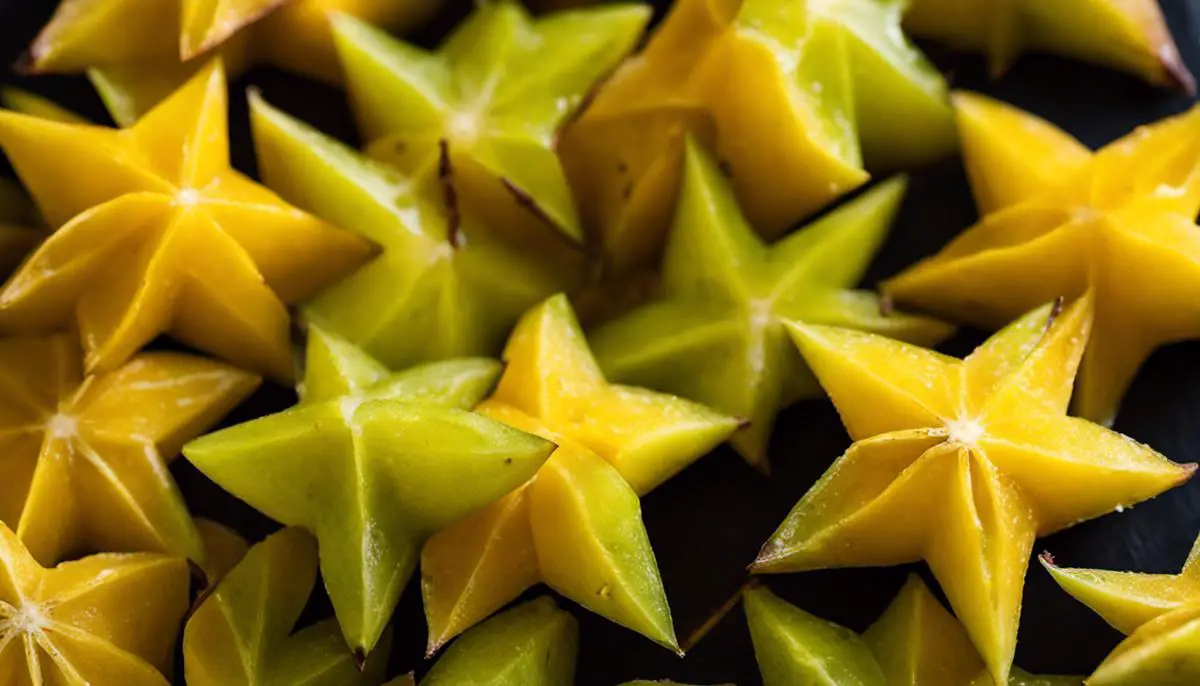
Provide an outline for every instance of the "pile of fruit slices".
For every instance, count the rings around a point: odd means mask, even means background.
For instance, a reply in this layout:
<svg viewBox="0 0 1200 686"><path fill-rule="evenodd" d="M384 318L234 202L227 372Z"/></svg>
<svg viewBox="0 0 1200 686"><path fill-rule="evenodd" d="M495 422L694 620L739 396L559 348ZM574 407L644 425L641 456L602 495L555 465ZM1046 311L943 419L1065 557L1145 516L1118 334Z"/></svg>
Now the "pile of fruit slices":
<svg viewBox="0 0 1200 686"><path fill-rule="evenodd" d="M30 73L87 73L120 128L97 125L25 91L4 92L0 143L23 185L0 188L0 320L0 670L4 684L164 685L173 677L180 635L186 684L378 685L387 680L394 608L418 566L432 656L450 643L421 686L574 683L576 620L545 597L505 609L539 583L592 612L682 653L638 500L725 441L764 474L775 416L799 399L830 397L853 441L768 540L750 569L754 575L926 561L953 614L915 577L863 636L792 608L753 579L740 594L767 686L1073 684L1079 677L1032 677L1013 666L1024 578L1036 538L1149 499L1188 480L1195 471L1107 428L1139 366L1161 344L1200 337L1200 109L1148 125L1093 153L1048 122L978 94L949 93L945 81L901 30L984 54L998 74L1023 50L1056 50L1185 90L1194 86L1153 0L678 0L652 29L650 7L633 3L531 13L513 0L483 1L432 51L394 37L437 11L436 0L64 0L19 66ZM1041 559L1057 582L1127 636L1087 684L1191 684L1200 681L1200 553L1175 576L1064 569ZM875 176L945 158L961 150L982 218L940 251L870 291L856 289L905 195L906 177L897 174L835 205ZM262 62L344 87L365 144L353 149L249 92L250 118L261 183L230 167L227 75ZM285 527L254 546L220 524L194 518L166 466L181 454L214 483ZM266 379L297 389L295 407L208 433ZM954 332L948 321L998 331L963 360L929 350ZM319 575L336 616L296 630ZM191 352L163 351L162 336Z"/></svg>

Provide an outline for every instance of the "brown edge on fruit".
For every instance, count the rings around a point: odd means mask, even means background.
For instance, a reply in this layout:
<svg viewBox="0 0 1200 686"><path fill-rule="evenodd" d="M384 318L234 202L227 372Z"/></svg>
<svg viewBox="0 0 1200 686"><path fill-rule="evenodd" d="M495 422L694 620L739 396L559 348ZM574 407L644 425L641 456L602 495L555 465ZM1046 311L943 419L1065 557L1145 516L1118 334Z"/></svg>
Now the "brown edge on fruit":
<svg viewBox="0 0 1200 686"><path fill-rule="evenodd" d="M363 673L367 659L367 655L363 648L357 647L353 650L353 655L356 669L359 674Z"/></svg>
<svg viewBox="0 0 1200 686"><path fill-rule="evenodd" d="M508 178L501 176L499 180L507 192L512 195L517 204L523 209L531 214L540 221L545 223L551 226L555 226L555 222L548 216L544 210L528 192L518 186Z"/></svg>
<svg viewBox="0 0 1200 686"><path fill-rule="evenodd" d="M442 191L444 204L447 214L447 238L451 246L456 249L462 247L461 218L457 194L453 181L454 171L449 148L449 141L445 138L438 140L439 156L437 172Z"/></svg>
<svg viewBox="0 0 1200 686"><path fill-rule="evenodd" d="M190 559L186 559L190 578L199 585L201 589L186 611L182 619L182 625L186 625L193 615L206 600L212 595L219 584L219 580L211 579L205 570L198 564Z"/></svg>
<svg viewBox="0 0 1200 686"><path fill-rule="evenodd" d="M1044 551L1038 556L1041 563L1049 567L1053 567L1057 568L1053 555L1048 551Z"/></svg>
<svg viewBox="0 0 1200 686"><path fill-rule="evenodd" d="M680 646L679 653L681 657L687 652L691 650L702 640L734 609L744 596L745 592L761 585L761 581L756 577L751 577L739 585L736 591L712 612L697 628L690 632Z"/></svg>
<svg viewBox="0 0 1200 686"><path fill-rule="evenodd" d="M1197 85L1194 77L1182 59L1174 43L1161 47L1158 55L1160 64L1163 69L1165 85L1177 90L1181 91L1190 97L1195 97L1197 93Z"/></svg>

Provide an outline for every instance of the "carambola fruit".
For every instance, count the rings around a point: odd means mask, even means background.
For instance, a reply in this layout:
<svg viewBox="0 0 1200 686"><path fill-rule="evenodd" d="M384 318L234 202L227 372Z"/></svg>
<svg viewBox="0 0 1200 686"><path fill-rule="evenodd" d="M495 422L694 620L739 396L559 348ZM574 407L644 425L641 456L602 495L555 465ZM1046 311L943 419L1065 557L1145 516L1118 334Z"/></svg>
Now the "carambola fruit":
<svg viewBox="0 0 1200 686"><path fill-rule="evenodd" d="M369 653L380 639L403 588L416 567L421 544L428 536L504 495L533 476L555 447L552 443L468 411L493 386L500 364L488 359L462 359L420 366L395 374L341 338L315 328L310 330L301 403L294 408L210 434L184 446L185 457L218 485L279 522L311 531L319 541L321 574L349 646L362 654Z"/></svg>
<svg viewBox="0 0 1200 686"><path fill-rule="evenodd" d="M452 645L420 682L421 686L570 686L574 683L579 630L577 622L569 613L556 607L553 600L542 597L506 611L467 632Z"/></svg>
<svg viewBox="0 0 1200 686"><path fill-rule="evenodd" d="M310 301L304 309L306 318L348 339L391 367L400 368L417 363L470 355L496 355L513 324L525 310L577 280L581 265L569 259L553 259L504 234L503 228L484 223L472 215L450 216L442 205L440 196L422 191L423 182L363 156L276 109L252 93L251 116L260 170L266 183L289 200L327 220L367 237L381 248L378 256L359 270Z"/></svg>
<svg viewBox="0 0 1200 686"><path fill-rule="evenodd" d="M287 303L302 300L350 272L371 255L369 243L298 210L228 166L226 83L220 61L214 62L130 128L116 130L0 111L0 142L54 232L0 290L0 332L41 333L76 326L81 333L87 373L112 372L158 335L168 333L182 342L242 367L286 381L293 375Z"/></svg>
<svg viewBox="0 0 1200 686"><path fill-rule="evenodd" d="M200 539L167 466L185 442L204 432L257 387L259 378L226 365L180 353L144 352L112 372L85 376L78 343L65 334L50 338L20 337L0 339L0 520L12 527L34 558L47 565L84 551L134 552L143 551L164 552L198 561L205 559Z"/></svg>
<svg viewBox="0 0 1200 686"><path fill-rule="evenodd" d="M338 13L348 13L392 31L408 28L430 15L441 0L150 0L64 0L30 47L19 67L32 73L76 73L86 71L116 122L128 126L200 70L206 59L220 55L235 75L251 64L264 63L336 84L340 82L341 72L331 34L330 17Z"/></svg>
<svg viewBox="0 0 1200 686"><path fill-rule="evenodd" d="M768 469L766 448L778 411L798 400L821 395L821 389L785 332L784 320L860 328L930 346L952 332L952 328L931 319L885 311L876 294L853 290L881 243L904 194L905 182L901 177L882 184L812 224L769 246L753 232L714 159L692 140L687 146L683 185L663 267L663 296L595 330L590 338L601 367L615 381L638 384L702 402L750 422L733 438L733 444L749 463L764 471Z"/></svg>
<svg viewBox="0 0 1200 686"><path fill-rule="evenodd" d="M191 614L185 628L183 642L184 669L188 686L379 686L386 668L386 650L372 655L360 666L345 644L335 619L327 619L292 633L316 581L318 561L317 541L308 533L296 528L285 528L249 549Z"/></svg>
<svg viewBox="0 0 1200 686"><path fill-rule="evenodd" d="M96 555L45 569L37 563L7 526L0 522L0 674L7 685L34 686L41 684L119 684L123 686L167 686L177 632L188 605L189 575L185 559L150 553Z"/></svg>
<svg viewBox="0 0 1200 686"><path fill-rule="evenodd" d="M637 388L608 384L592 356L566 297L559 294L525 314L511 336L504 357L507 366L495 392L476 410L480 413L554 441L559 447L534 477L502 499L432 537L422 552L422 582L431 651L504 606L541 581L570 599L673 650L678 650L665 593L641 515L639 495L645 494L726 439L738 425L737 420L682 399Z"/></svg>
<svg viewBox="0 0 1200 686"><path fill-rule="evenodd" d="M349 97L369 154L419 178L441 177L448 197L498 226L548 223L569 241L582 241L581 229L566 178L555 151L558 129L577 109L593 84L633 48L651 14L648 6L632 4L559 12L535 20L514 0L484 2L432 53L399 41L380 30L345 15L334 20L336 42L345 70Z"/></svg>
<svg viewBox="0 0 1200 686"><path fill-rule="evenodd" d="M1194 295L1200 287L1200 234L1195 219L1200 208L1200 108L1138 129L1093 154L1065 133L1037 117L981 96L961 93L955 99L967 170L984 218L934 255L883 284L884 291L899 303L920 308L954 321L994 329L1040 303L1059 297L1076 298L1091 290L1095 305L1095 332L1082 361L1073 409L1077 414L1101 423L1112 423L1122 396L1146 357L1162 343L1200 337L1200 301Z"/></svg>
<svg viewBox="0 0 1200 686"><path fill-rule="evenodd" d="M1200 634L1200 539L1198 537L1179 574L1151 574L1057 567L1050 555L1042 555L1041 562L1063 589L1095 611L1117 630L1128 636L1102 663L1088 679L1089 686L1186 686L1200 681L1200 654L1196 649Z"/></svg>
<svg viewBox="0 0 1200 686"><path fill-rule="evenodd" d="M908 0L904 27L916 35L942 41L956 48L985 53L992 75L1000 75L1025 51L1053 53L1100 64L1134 74L1155 85L1166 85L1193 91L1195 84L1172 38L1157 0L960 0Z"/></svg>
<svg viewBox="0 0 1200 686"><path fill-rule="evenodd" d="M582 114L563 134L562 152L583 216L592 218L591 232L602 249L608 270L620 274L652 264L661 246L678 185L683 136L689 131L716 149L753 227L766 238L777 238L792 224L866 181L863 156L874 170L921 163L944 156L955 148L955 138L944 80L899 31L901 3L889 0L840 0L833 2L795 2L791 0L678 0L643 52L625 63L600 89Z"/></svg>
<svg viewBox="0 0 1200 686"><path fill-rule="evenodd" d="M757 573L791 572L835 567L896 565L925 559L997 683L1007 681L1015 647L1024 578L1034 539L1142 501L1189 480L1196 465L1177 465L1142 444L1093 423L1065 415L1077 366L1087 342L1091 321L1091 298L1086 296L1060 312L1053 304L1038 308L1000 331L963 361L870 334L838 328L795 324L789 329L813 371L830 395L854 443L799 502L764 547L752 568Z"/></svg>
<svg viewBox="0 0 1200 686"><path fill-rule="evenodd" d="M879 619L861 636L843 627L811 615L781 600L763 586L746 591L744 600L746 614L765 686L967 686L994 686L994 682L958 620L943 608L919 578L912 575ZM1033 676L1015 668L1004 683L1013 686L1081 686L1080 677Z"/></svg>

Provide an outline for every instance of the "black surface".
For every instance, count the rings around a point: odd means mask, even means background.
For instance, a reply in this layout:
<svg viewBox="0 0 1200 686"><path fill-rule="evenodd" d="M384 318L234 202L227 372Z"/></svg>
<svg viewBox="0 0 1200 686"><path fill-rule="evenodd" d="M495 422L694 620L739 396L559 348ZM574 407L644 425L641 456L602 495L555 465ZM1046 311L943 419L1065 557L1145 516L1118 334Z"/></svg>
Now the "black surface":
<svg viewBox="0 0 1200 686"><path fill-rule="evenodd" d="M744 581L744 568L796 500L850 442L828 402L811 401L785 411L771 445L775 476L762 478L725 447L702 460L643 500L644 518L655 549L681 638L696 627ZM987 79L981 60L924 46L956 87L986 92L1052 120L1095 148L1135 127L1182 110L1190 104L1184 95L1154 89L1126 75L1051 57L1027 56L999 82ZM609 686L633 678L669 678L696 683L735 682L743 686L761 684L743 615L736 609L682 660L635 634L574 607L582 626L578 685ZM1157 572L1177 572L1200 525L1200 479L1134 509L1090 522L1037 542L1034 553L1050 549L1061 564ZM1126 399L1114 428L1152 446L1178 462L1200 461L1200 371L1200 343L1164 347L1146 364ZM1033 672L1087 674L1121 638L1103 621L1059 590L1036 562L1029 570L1016 663ZM935 251L976 217L959 159L914 173L909 194L890 240L868 276L868 285ZM903 568L829 571L767 578L772 589L810 611L861 631L878 616L913 568L930 578L923 565ZM258 70L234 85L233 155L238 168L254 172L243 87L258 85L274 104L350 141L354 130L338 93L274 71ZM194 513L234 525L255 540L276 526L221 491L180 460L172 467ZM11 65L52 11L55 0L0 0L0 63ZM409 584L396 615L397 636L391 672L423 669L424 624L417 585ZM2 80L48 95L88 116L103 120L103 109L84 79L57 77L19 79L6 69ZM1165 10L1188 67L1200 74L1200 47L1196 40L1200 11L1187 2L1168 2ZM270 387L259 392L228 420L232 423L287 406L291 392ZM433 44L468 6L466 0L449 0L445 15L415 39ZM942 347L953 354L965 354L984 336L966 332ZM327 600L315 596L306 617L329 614Z"/></svg>

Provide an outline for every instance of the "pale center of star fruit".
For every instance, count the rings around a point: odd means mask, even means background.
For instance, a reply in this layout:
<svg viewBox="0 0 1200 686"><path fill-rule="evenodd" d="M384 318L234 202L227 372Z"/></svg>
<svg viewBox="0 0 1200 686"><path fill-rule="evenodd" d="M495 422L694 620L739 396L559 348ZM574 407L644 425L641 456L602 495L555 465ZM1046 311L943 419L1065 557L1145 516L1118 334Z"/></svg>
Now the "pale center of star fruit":
<svg viewBox="0 0 1200 686"><path fill-rule="evenodd" d="M50 623L48 619L37 605L26 601L19 607L11 618L8 626L10 631L21 633L37 633L49 627Z"/></svg>
<svg viewBox="0 0 1200 686"><path fill-rule="evenodd" d="M186 187L179 190L175 197L175 204L187 207L192 206L198 203L201 197L199 191L193 188Z"/></svg>
<svg viewBox="0 0 1200 686"><path fill-rule="evenodd" d="M968 447L974 447L985 432L983 425L976 419L968 417L945 421L949 440L953 441Z"/></svg>
<svg viewBox="0 0 1200 686"><path fill-rule="evenodd" d="M472 109L454 113L447 122L447 131L450 137L458 142L468 143L474 141L480 136L482 115Z"/></svg>
<svg viewBox="0 0 1200 686"><path fill-rule="evenodd" d="M77 433L77 422L75 418L64 414L60 412L53 415L48 419L45 425L46 432L53 438L64 439L74 437Z"/></svg>

